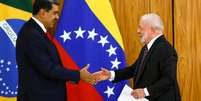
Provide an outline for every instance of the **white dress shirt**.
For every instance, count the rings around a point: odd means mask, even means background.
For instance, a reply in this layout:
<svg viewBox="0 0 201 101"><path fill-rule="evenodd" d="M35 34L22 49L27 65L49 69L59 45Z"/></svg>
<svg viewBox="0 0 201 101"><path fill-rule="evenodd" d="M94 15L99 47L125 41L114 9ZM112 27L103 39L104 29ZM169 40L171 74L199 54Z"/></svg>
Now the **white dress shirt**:
<svg viewBox="0 0 201 101"><path fill-rule="evenodd" d="M31 18L40 26L45 33L47 32L47 30L43 24L44 23L42 23L36 18L32 16Z"/></svg>

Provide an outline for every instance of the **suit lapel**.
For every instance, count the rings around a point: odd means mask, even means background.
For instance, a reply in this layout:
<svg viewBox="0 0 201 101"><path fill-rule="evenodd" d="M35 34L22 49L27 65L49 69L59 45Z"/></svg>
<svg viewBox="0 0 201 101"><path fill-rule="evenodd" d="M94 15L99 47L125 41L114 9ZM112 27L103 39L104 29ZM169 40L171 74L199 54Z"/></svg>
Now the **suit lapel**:
<svg viewBox="0 0 201 101"><path fill-rule="evenodd" d="M57 49L53 43L52 41L51 43L51 41L46 34L47 34L49 33L45 33L39 25L31 18L29 21L30 21L31 24L32 22L31 26L32 24L34 28L38 31L40 32L35 34L40 34L40 35L44 40L45 41L46 41L48 46L48 50L51 52L51 56L54 57L52 59L56 60L54 61L60 60L57 62L61 63L61 61L59 57L59 55L57 51Z"/></svg>
<svg viewBox="0 0 201 101"><path fill-rule="evenodd" d="M160 43L160 40L164 39L164 36L163 35L157 39L153 44L148 52L145 58L144 63L140 68L139 71L138 71L136 76L135 84L137 84L138 81L139 81L140 77L141 77L146 67L147 63L150 62L148 61L151 55L151 56L153 51L155 50L156 47L156 48L158 43ZM142 54L141 54L140 60L142 60ZM143 50L144 50L144 47L143 47ZM142 52L141 52L142 53ZM138 65L139 66L139 65Z"/></svg>
<svg viewBox="0 0 201 101"><path fill-rule="evenodd" d="M47 42L51 42L50 41L47 36L46 34L38 24L31 18L30 21L31 24L32 22L33 27L38 31L40 32L35 34L40 34Z"/></svg>

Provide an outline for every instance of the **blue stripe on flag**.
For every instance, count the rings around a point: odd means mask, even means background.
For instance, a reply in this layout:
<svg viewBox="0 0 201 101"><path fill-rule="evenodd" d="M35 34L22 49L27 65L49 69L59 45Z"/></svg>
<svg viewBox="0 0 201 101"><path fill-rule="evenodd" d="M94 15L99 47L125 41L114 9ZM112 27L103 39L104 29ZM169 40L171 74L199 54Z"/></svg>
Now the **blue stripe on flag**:
<svg viewBox="0 0 201 101"><path fill-rule="evenodd" d="M66 0L64 5L63 12L62 12L59 24L57 27L56 35L56 39L59 41L66 51L78 65L79 66L81 67L89 63L90 65L89 71L94 72L99 71L101 67L104 67L110 70L115 70L123 68L127 65L126 64L124 52L120 46L117 42L108 31L101 23L93 13L87 5L84 0ZM116 101L121 92L121 91L124 86L124 85L128 83L128 81L123 81L119 83L115 84L114 84L109 81L104 81L99 83L95 86L98 92L103 96L105 100Z"/></svg>

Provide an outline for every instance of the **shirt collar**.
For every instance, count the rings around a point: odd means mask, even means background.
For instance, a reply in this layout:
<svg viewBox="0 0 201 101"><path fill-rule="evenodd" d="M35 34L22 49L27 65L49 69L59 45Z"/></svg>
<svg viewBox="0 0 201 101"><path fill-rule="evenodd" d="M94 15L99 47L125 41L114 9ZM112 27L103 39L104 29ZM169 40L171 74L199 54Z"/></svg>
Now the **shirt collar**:
<svg viewBox="0 0 201 101"><path fill-rule="evenodd" d="M158 35L150 41L147 45L148 50L150 50L151 47L156 40L157 39L164 34L162 34L162 33Z"/></svg>
<svg viewBox="0 0 201 101"><path fill-rule="evenodd" d="M36 18L32 16L32 18L42 29L46 34L47 30L43 24L44 23L42 23Z"/></svg>

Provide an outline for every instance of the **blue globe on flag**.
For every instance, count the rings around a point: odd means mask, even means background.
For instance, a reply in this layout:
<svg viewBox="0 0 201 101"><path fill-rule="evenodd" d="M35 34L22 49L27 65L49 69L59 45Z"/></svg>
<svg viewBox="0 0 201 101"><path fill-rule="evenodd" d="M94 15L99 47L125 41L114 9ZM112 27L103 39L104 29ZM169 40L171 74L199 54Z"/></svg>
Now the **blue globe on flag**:
<svg viewBox="0 0 201 101"><path fill-rule="evenodd" d="M16 57L15 50L17 35L20 29L25 22L25 21L17 19L8 19L10 20L6 20L0 21L0 44L1 42L0 49L0 96L3 97L10 98L12 97L16 97L17 93L18 83L18 74L17 69L18 67L16 63Z"/></svg>

